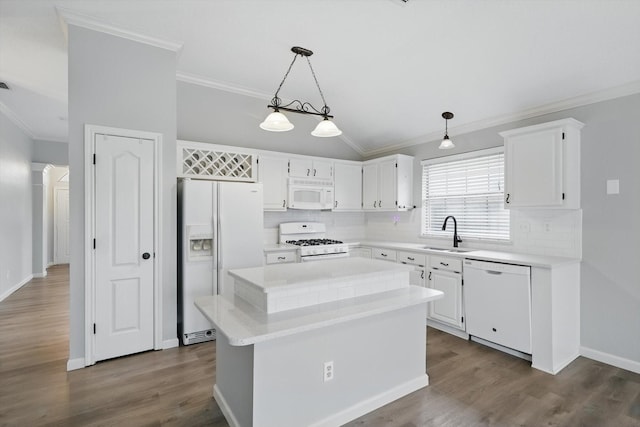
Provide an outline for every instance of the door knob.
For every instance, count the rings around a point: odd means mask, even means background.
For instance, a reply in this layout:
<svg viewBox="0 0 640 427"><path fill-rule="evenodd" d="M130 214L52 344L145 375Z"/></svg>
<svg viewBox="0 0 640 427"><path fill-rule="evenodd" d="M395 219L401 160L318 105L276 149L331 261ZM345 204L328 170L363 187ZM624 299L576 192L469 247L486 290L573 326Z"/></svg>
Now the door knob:
<svg viewBox="0 0 640 427"><path fill-rule="evenodd" d="M142 254L142 258L146 260L150 258L150 254L147 252L146 252Z"/></svg>

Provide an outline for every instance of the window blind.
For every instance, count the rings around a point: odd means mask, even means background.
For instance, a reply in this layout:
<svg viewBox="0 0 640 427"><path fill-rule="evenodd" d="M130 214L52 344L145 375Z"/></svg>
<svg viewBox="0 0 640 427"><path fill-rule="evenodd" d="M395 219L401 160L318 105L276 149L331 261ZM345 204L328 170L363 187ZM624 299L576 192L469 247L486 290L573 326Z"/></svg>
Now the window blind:
<svg viewBox="0 0 640 427"><path fill-rule="evenodd" d="M454 215L458 224L458 233L462 238L469 237L508 240L510 236L510 218L508 210L504 209L503 201L504 187L504 153L502 149L498 150L485 150L472 157L452 160L423 161L422 182L423 195L422 236L451 236L453 224L449 222L447 231L442 231L442 225L446 216Z"/></svg>

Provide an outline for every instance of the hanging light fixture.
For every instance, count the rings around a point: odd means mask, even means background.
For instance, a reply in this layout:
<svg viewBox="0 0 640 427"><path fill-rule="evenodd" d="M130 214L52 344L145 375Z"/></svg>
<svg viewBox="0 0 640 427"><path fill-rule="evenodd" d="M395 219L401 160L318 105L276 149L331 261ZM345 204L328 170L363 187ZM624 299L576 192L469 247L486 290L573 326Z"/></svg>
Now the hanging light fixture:
<svg viewBox="0 0 640 427"><path fill-rule="evenodd" d="M443 139L440 145L439 144L439 149L451 149L455 147L454 143L449 139L448 132L448 128L447 124L448 120L453 118L454 114L450 112L444 112L443 111L442 116L445 120L445 134Z"/></svg>
<svg viewBox="0 0 640 427"><path fill-rule="evenodd" d="M269 131L279 132L291 130L294 126L280 110L303 114L322 116L324 118L311 133L313 136L322 137L331 137L343 134L331 120L333 116L329 114L330 110L327 105L313 69L310 62L309 58L313 53L312 51L301 47L294 46L290 50L296 54L276 91L268 107L274 110L260 125L260 128ZM282 106L282 101L278 96L280 90L298 56L304 56L307 60L311 72L324 104L322 108L319 110L309 103L296 100Z"/></svg>

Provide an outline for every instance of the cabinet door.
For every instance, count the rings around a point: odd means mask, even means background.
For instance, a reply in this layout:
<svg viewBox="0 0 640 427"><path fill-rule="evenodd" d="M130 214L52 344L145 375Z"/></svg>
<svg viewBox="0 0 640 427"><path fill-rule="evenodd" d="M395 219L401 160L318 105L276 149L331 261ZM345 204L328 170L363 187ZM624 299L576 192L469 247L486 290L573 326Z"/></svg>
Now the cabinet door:
<svg viewBox="0 0 640 427"><path fill-rule="evenodd" d="M562 128L557 128L521 135L516 135L509 137L505 140L505 207L534 207L561 206L563 202L563 149Z"/></svg>
<svg viewBox="0 0 640 427"><path fill-rule="evenodd" d="M395 158L378 163L378 208L384 210L396 210L396 191L397 187L396 174L396 163Z"/></svg>
<svg viewBox="0 0 640 427"><path fill-rule="evenodd" d="M363 204L364 210L377 210L378 202L378 164L367 164L363 166L363 172L362 176L363 182Z"/></svg>
<svg viewBox="0 0 640 427"><path fill-rule="evenodd" d="M290 158L289 161L289 175L293 177L311 177L313 172L313 163L311 159Z"/></svg>
<svg viewBox="0 0 640 427"><path fill-rule="evenodd" d="M335 196L334 205L334 211L350 211L362 209L362 166L357 164L351 164L335 163L334 168L334 192Z"/></svg>
<svg viewBox="0 0 640 427"><path fill-rule="evenodd" d="M277 211L286 211L287 201L288 159L283 157L276 157L260 156L258 161L259 169L259 180L263 185L263 193L264 199L263 204L264 210Z"/></svg>
<svg viewBox="0 0 640 427"><path fill-rule="evenodd" d="M312 166L312 171L311 175L316 178L329 179L333 179L333 163L328 161L318 161L314 160Z"/></svg>
<svg viewBox="0 0 640 427"><path fill-rule="evenodd" d="M462 279L460 274L451 272L434 269L429 269L429 287L444 292L444 297L438 300L432 301L429 308L429 317L433 319L460 329L464 329L462 318Z"/></svg>

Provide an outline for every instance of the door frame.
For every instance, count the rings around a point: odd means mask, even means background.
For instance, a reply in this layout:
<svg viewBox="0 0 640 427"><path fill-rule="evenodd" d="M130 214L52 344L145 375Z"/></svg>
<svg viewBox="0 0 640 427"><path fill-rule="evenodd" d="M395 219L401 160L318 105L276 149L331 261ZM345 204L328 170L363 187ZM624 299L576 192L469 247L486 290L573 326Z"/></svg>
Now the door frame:
<svg viewBox="0 0 640 427"><path fill-rule="evenodd" d="M57 226L59 219L57 214L58 202L57 198L59 191L63 190L69 192L69 186L64 186L54 185L53 188L53 236L53 265L61 264L59 255L58 250L58 239L59 239ZM67 264L68 262L71 260L67 260ZM69 210L68 213L69 216Z"/></svg>
<svg viewBox="0 0 640 427"><path fill-rule="evenodd" d="M154 149L154 191L153 214L154 218L153 231L154 242L153 247L154 256L153 279L154 305L154 350L162 350L162 282L162 234L160 228L162 224L162 193L161 189L162 165L162 134L151 132L95 125L85 124L84 153L84 192L85 200L84 211L85 215L84 222L85 284L85 366L95 365L95 335L92 330L95 322L96 269L93 242L95 234L95 177L93 159L95 151L95 139L97 134L152 140Z"/></svg>

